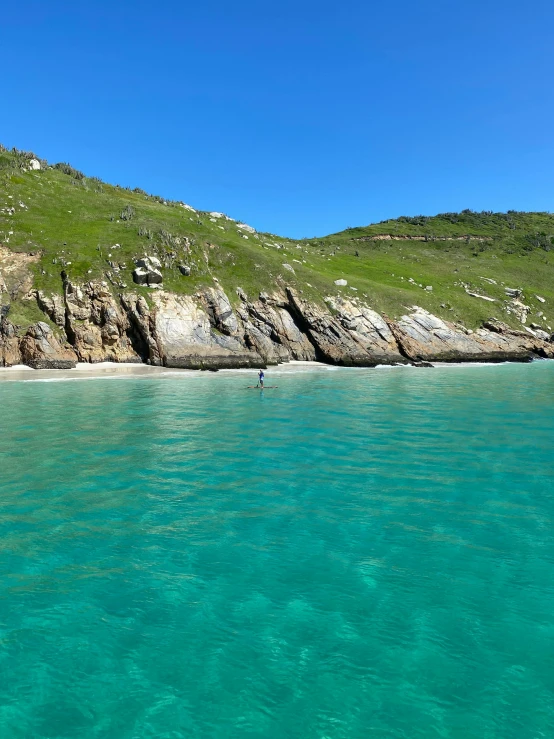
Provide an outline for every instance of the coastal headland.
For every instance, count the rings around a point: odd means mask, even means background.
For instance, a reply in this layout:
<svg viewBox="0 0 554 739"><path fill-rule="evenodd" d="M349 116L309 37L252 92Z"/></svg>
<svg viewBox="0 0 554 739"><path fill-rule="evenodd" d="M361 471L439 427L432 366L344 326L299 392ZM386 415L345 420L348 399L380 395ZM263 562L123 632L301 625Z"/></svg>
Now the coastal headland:
<svg viewBox="0 0 554 739"><path fill-rule="evenodd" d="M26 365L35 369L70 369L78 363L142 363L159 367L209 370L262 367L292 361L316 361L334 365L366 367L403 364L425 366L434 362L496 362L554 358L550 309L554 303L553 216L543 213L463 213L398 219L317 239L291 240L260 232L219 212L201 212L186 204L88 178L68 164L51 165L29 152L0 149L0 366Z"/></svg>

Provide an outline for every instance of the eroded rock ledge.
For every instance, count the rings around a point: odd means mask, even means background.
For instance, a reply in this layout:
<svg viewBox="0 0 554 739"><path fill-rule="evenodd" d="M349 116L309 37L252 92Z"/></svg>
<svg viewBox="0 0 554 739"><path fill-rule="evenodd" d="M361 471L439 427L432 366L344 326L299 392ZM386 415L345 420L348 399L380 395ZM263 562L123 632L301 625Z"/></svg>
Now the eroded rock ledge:
<svg viewBox="0 0 554 739"><path fill-rule="evenodd" d="M78 286L63 274L63 297L34 291L29 294L56 328L41 321L22 332L10 321L9 310L4 309L0 315L0 367L23 363L36 368L70 368L77 362L144 362L159 366L215 370L222 368L254 367L294 360L317 360L338 365L368 367L384 364L479 361L526 361L538 357L554 358L554 342L530 331L517 331L500 322L488 322L474 333L460 325L447 322L416 306L397 321L381 315L358 299L327 298L324 306L309 302L290 288L268 295L263 293L251 301L243 291L238 290L239 304L235 307L219 285L205 289L194 296L182 296L160 290L152 293L151 302L133 292L123 292L115 298L105 282L92 282Z"/></svg>

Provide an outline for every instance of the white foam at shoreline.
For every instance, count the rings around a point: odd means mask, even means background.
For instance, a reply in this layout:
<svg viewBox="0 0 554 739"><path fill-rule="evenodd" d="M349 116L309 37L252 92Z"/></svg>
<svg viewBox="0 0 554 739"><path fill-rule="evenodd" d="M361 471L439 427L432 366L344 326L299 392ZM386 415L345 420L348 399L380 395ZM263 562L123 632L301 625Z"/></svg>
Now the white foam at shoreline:
<svg viewBox="0 0 554 739"><path fill-rule="evenodd" d="M103 362L98 364L78 363L74 369L64 370L35 370L25 365L17 365L0 369L0 381L33 382L55 382L97 380L115 380L143 378L147 379L184 378L197 378L209 375L227 375L251 376L253 380L257 379L257 370L252 368L240 369L223 369L216 372L201 370L170 368L134 363L123 363ZM373 368L367 367L345 367L325 364L320 362L294 361L271 366L265 370L266 377L318 372L359 371L421 369L409 364L379 365ZM469 362L445 363L433 363L432 369L465 369L490 367L509 366L521 363L513 362ZM538 359L528 364L540 364L554 360Z"/></svg>
<svg viewBox="0 0 554 739"><path fill-rule="evenodd" d="M140 363L119 363L106 361L92 364L94 363L78 362L75 369L79 371L94 371L100 369L127 368L139 368L156 369L153 367Z"/></svg>

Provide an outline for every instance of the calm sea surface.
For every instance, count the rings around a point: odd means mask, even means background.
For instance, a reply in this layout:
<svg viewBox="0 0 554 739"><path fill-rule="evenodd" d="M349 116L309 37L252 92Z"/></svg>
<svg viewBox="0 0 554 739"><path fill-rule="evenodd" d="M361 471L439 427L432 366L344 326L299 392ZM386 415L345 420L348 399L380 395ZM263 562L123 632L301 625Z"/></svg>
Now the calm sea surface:
<svg viewBox="0 0 554 739"><path fill-rule="evenodd" d="M228 373L72 381L0 383L0 736L4 739L159 739L200 738L319 739L414 738L537 739L554 737L554 362L542 364L430 369L327 370L281 374L270 370L266 382L279 384L279 390L245 390L253 374Z"/></svg>

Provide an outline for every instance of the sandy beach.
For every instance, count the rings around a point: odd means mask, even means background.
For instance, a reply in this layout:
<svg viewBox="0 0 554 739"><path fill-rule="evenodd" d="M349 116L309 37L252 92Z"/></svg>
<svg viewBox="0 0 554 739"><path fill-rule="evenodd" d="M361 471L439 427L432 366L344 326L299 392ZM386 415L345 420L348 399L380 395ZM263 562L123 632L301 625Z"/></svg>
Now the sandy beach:
<svg viewBox="0 0 554 739"><path fill-rule="evenodd" d="M134 363L120 363L105 362L96 364L78 363L74 369L66 370L35 370L25 365L18 365L6 368L0 368L0 382L16 381L21 382L53 382L78 380L141 378L198 377L207 375L209 371L160 367ZM279 376L309 372L327 372L331 371L371 369L376 370L398 370L419 369L409 365L378 365L374 368L342 367L319 362L299 361L290 362L268 367L266 371L266 383L268 376ZM500 364L508 366L514 363L506 362L499 363L477 362L456 363L433 363L433 369L449 369L495 367ZM250 375L256 380L256 369L222 369L210 374L231 374ZM554 361L541 359L537 363Z"/></svg>
<svg viewBox="0 0 554 739"><path fill-rule="evenodd" d="M158 378L182 376L195 377L206 375L208 371L157 367L144 364L103 362L95 364L83 363L78 363L74 369L66 370L35 370L25 365L18 365L7 368L0 368L0 382L12 381L27 382L49 382L94 379L119 379L135 377ZM269 367L266 371L266 375L270 375L320 371L335 371L336 367L317 362L294 361L289 363ZM257 374L256 370L250 369L225 369L211 374L223 374L236 373L251 375L255 379Z"/></svg>

